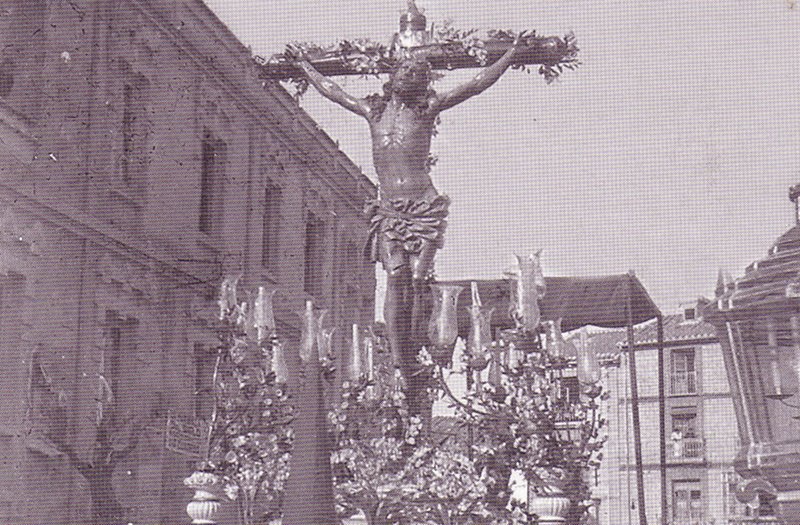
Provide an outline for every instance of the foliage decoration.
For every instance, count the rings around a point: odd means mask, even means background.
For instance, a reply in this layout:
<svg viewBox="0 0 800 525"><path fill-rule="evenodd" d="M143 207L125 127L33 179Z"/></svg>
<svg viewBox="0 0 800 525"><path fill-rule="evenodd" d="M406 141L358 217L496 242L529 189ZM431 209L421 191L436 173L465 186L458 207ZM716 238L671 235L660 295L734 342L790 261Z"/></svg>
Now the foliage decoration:
<svg viewBox="0 0 800 525"><path fill-rule="evenodd" d="M492 481L485 471L479 470L466 449L460 443L436 439L419 417L410 415L399 375L380 365L373 380L361 379L343 384L341 402L329 415L336 439L332 460L338 509L343 516L350 516L359 510L363 512L369 525L408 524L434 524L451 525L471 523L487 523L492 519L484 500Z"/></svg>
<svg viewBox="0 0 800 525"><path fill-rule="evenodd" d="M252 306L248 310L248 302L231 304L223 309L213 381L213 408L208 422L209 428L207 456L198 469L221 477L225 493L229 499L238 503L241 524L249 525L265 516L278 516L284 487L289 474L289 462L293 437L291 428L292 410L285 386L278 381L272 369L273 352L280 343L274 338L259 342L252 330Z"/></svg>
<svg viewBox="0 0 800 525"><path fill-rule="evenodd" d="M604 439L600 434L605 422L598 414L598 400L604 397L597 385L580 385L580 392L565 389L565 374L574 365L568 360L544 350L537 338L522 340L511 335L508 342L509 364L498 364L502 371L499 381L490 381L469 390L464 398L458 398L446 387L441 370L435 372L444 394L453 402L458 419L473 429L474 434L481 437L473 442L481 468L486 468L491 476L498 480L496 487L505 487L513 470L522 473L536 495L561 494L569 498L570 508L567 523L577 523L590 505L590 490L585 475L590 469L599 467ZM509 495L497 490L489 494L491 504L505 506L510 503ZM498 359L499 353L495 353L492 359Z"/></svg>
<svg viewBox="0 0 800 525"><path fill-rule="evenodd" d="M579 65L578 52L575 36L570 33L561 38L537 36L534 31L491 30L482 35L475 29L466 30L455 28L449 20L431 27L429 44L415 49L411 53L425 56L437 67L452 69L456 67L476 67L488 65L492 57L492 48L497 53L507 48L519 36L524 44L523 53L529 57L511 67L531 72L531 64L539 64L538 71L548 83L554 81L566 69L573 70ZM336 70L338 74L373 76L391 72L400 60L397 51L390 46L367 39L341 40L325 46L314 43L297 41L287 45L284 51L269 58L256 56L255 60L261 68L264 78L273 80L277 79L290 81L295 86L295 95L300 96L307 90L308 84L301 72L292 66L297 60L305 59L320 67L322 72Z"/></svg>
<svg viewBox="0 0 800 525"><path fill-rule="evenodd" d="M463 30L454 27L451 21L447 20L440 25L433 28L433 41L439 43L445 53L453 55L461 53L474 57L478 65L483 66L487 66L488 54L486 50L485 40L477 36L479 30L475 29ZM492 38L491 31L487 37Z"/></svg>
<svg viewBox="0 0 800 525"><path fill-rule="evenodd" d="M575 365L548 337L546 347L539 339L545 332L541 325L536 330L508 329L491 346L474 346L483 339L476 336L463 356L469 378L465 395L455 396L444 379L448 373L423 346L418 359L431 398L450 399L455 415L435 418L424 410L417 416L409 410L404 379L390 362L389 353L376 335L359 348L366 351L366 372L359 365L347 373L359 375L341 384L340 399L327 415L334 442L330 457L337 510L343 518L362 511L369 525L512 525L532 519L530 501L515 501L509 483L514 472L521 473L535 499L550 495L569 503L566 524L579 524L591 502L586 472L599 465L604 421L597 413L601 390L595 382L574 387ZM253 310L235 300L235 283L228 294L223 286L220 317L222 324L214 376L215 405L210 419L209 450L201 470L220 476L229 498L239 503L243 525L279 514L282 491L289 472L292 412L284 387L272 371L273 352L280 349L277 339L253 334ZM482 382L475 370L486 369L488 353L488 381ZM470 355L474 347L485 356L482 360Z"/></svg>

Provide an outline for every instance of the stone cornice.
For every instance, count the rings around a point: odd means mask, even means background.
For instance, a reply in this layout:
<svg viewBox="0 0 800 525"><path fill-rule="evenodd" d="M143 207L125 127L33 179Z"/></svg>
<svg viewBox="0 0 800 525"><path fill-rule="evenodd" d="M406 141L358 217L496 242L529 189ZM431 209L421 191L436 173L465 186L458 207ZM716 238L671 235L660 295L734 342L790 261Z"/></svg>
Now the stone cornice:
<svg viewBox="0 0 800 525"><path fill-rule="evenodd" d="M733 469L734 465L733 460L729 461L711 461L704 458L690 459L681 461L680 459L676 460L669 458L667 465L668 472L677 472L690 471L700 473L712 469ZM644 471L656 471L660 470L660 463L654 462L646 462L641 465ZM631 463L625 463L620 465L616 468L621 472L629 471L634 472L637 467Z"/></svg>
<svg viewBox="0 0 800 525"><path fill-rule="evenodd" d="M123 232L113 236L106 232L107 228L78 209L58 210L48 204L19 191L0 181L0 199L8 199L16 210L30 214L43 223L57 229L65 229L79 237L84 238L121 256L148 267L157 265L159 273L166 273L177 279L188 278L195 282L201 281L203 277L181 268L178 261L178 256L171 257L148 246L145 240Z"/></svg>
<svg viewBox="0 0 800 525"><path fill-rule="evenodd" d="M663 345L665 349L670 348L677 348L701 345L718 344L719 340L718 337L710 335L706 337L693 337L682 339L673 339L664 341ZM640 342L634 340L634 349L637 350L657 349L659 346L657 341L649 340ZM627 350L628 346L627 342L623 341L619 346L621 351Z"/></svg>
<svg viewBox="0 0 800 525"><path fill-rule="evenodd" d="M708 392L706 393L684 394L679 395L673 394L666 394L664 399L669 400L692 399L700 401L720 399L732 399L733 394L730 392ZM640 395L638 399L640 404L655 404L659 403L659 396L655 395ZM618 397L616 403L617 405L624 406L632 404L632 399L629 397Z"/></svg>

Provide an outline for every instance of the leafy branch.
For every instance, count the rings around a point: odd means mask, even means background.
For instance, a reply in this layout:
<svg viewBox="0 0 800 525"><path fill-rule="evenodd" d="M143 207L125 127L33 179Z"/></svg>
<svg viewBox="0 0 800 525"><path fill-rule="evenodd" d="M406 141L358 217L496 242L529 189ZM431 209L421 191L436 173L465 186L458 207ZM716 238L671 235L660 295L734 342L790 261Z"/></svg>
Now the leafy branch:
<svg viewBox="0 0 800 525"><path fill-rule="evenodd" d="M430 59L439 60L441 66L449 69L453 67L451 63L462 57L470 58L470 66L486 66L490 58L490 47L499 43L511 44L519 36L526 47L537 52L538 73L542 75L547 83L551 83L566 70L574 70L580 63L577 58L578 49L575 37L571 32L562 38L536 36L534 31L516 32L512 30L491 30L482 35L475 29L466 30L455 28L449 20L433 26L430 32L430 44L422 47L419 52ZM329 67L337 66L340 71L363 76L375 76L392 71L403 56L390 46L367 39L341 40L325 46L310 42L294 42L287 45L284 51L269 58L255 57L256 61L265 73L275 67L290 66L302 59L317 63L324 63ZM289 67L290 73L281 79L290 81L295 87L295 96L301 96L308 89L308 84L301 72ZM529 72L535 71L530 64L518 63L511 67Z"/></svg>

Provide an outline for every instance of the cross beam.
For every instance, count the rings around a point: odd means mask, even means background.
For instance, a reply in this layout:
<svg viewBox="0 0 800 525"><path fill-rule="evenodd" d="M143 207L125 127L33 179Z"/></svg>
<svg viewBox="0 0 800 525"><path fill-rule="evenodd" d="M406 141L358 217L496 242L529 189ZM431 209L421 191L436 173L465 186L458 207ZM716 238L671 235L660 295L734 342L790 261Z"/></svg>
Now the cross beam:
<svg viewBox="0 0 800 525"><path fill-rule="evenodd" d="M487 54L485 63L481 64L477 58L466 53L460 43L440 43L421 46L413 51L425 55L434 69L457 69L482 67L494 63L508 50L512 43L506 40L486 39L484 48ZM529 37L525 40L526 45L518 54L514 65L538 65L553 66L574 61L574 56L577 51L573 43L559 37ZM316 70L326 76L363 75L364 73L349 67L340 54L330 51L307 57ZM305 77L302 70L283 56L260 64L260 77L265 80L286 80ZM391 73L392 63L379 63L377 73Z"/></svg>

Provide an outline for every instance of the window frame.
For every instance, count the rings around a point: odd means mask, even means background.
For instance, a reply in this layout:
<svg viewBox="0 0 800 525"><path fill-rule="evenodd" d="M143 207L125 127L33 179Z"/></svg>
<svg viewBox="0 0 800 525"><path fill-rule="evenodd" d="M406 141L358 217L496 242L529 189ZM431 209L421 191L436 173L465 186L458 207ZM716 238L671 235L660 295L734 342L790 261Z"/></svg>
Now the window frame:
<svg viewBox="0 0 800 525"><path fill-rule="evenodd" d="M146 77L140 73L128 71L122 89L121 141L120 166L121 178L126 187L140 189L145 185L149 161L147 157L149 136L150 132L148 118L147 95L149 83Z"/></svg>
<svg viewBox="0 0 800 525"><path fill-rule="evenodd" d="M325 258L327 238L327 224L325 220L312 211L307 210L305 220L304 247L304 282L303 287L305 292L319 301L324 298L325 288Z"/></svg>
<svg viewBox="0 0 800 525"><path fill-rule="evenodd" d="M201 139L200 154L200 188L198 218L198 230L207 235L213 235L218 233L221 227L220 223L224 216L225 171L227 146L225 142L215 136L209 130L205 130Z"/></svg>
<svg viewBox="0 0 800 525"><path fill-rule="evenodd" d="M686 347L672 350L670 354L670 391L672 395L694 395L698 394L697 352L695 347ZM679 365L683 362L683 366Z"/></svg>
<svg viewBox="0 0 800 525"><path fill-rule="evenodd" d="M701 525L703 521L705 502L701 485L699 480L690 480L684 481L673 481L672 490L672 504L671 508L672 516L672 522L676 525ZM684 512L679 513L679 502L685 503Z"/></svg>
<svg viewBox="0 0 800 525"><path fill-rule="evenodd" d="M283 187L271 179L267 179L264 185L264 198L262 208L262 228L261 251L261 263L262 267L273 269L279 265L281 220L281 211L283 203Z"/></svg>

